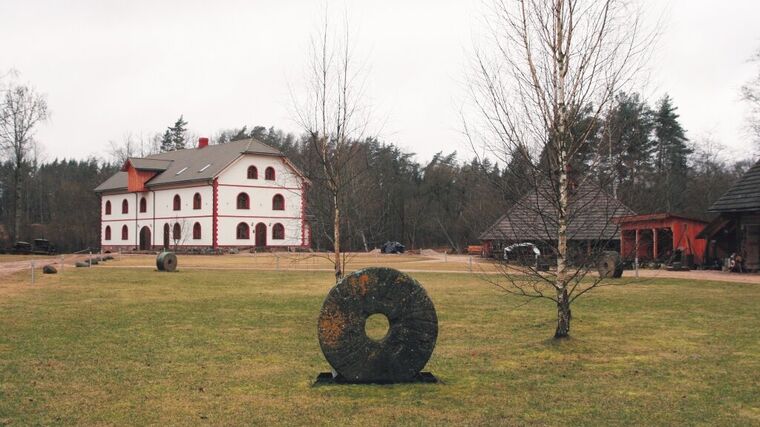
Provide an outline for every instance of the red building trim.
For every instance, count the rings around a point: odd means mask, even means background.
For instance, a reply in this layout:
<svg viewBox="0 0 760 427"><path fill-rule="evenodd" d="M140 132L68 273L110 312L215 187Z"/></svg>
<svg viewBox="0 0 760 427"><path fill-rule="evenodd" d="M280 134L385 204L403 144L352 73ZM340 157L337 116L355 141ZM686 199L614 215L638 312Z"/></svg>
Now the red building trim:
<svg viewBox="0 0 760 427"><path fill-rule="evenodd" d="M301 193L301 204L302 202L301 211L301 246L304 247L310 246L310 242L307 242L306 235L306 194L308 187L308 185L305 181L302 186Z"/></svg>
<svg viewBox="0 0 760 427"><path fill-rule="evenodd" d="M272 186L252 185L248 185L226 184L220 184L218 185L224 187L247 188L255 188L266 189L289 190L300 190L296 187L281 187L273 185Z"/></svg>
<svg viewBox="0 0 760 427"><path fill-rule="evenodd" d="M218 196L218 186L219 188L218 178L214 178L212 186L213 209L212 220L212 246L215 250L219 247L218 242L218 203L219 205Z"/></svg>

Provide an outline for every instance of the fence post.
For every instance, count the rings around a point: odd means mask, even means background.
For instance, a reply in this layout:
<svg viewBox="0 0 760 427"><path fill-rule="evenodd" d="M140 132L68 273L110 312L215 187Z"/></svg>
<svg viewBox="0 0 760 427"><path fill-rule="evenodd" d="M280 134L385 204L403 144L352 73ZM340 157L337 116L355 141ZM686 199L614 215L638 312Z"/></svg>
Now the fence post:
<svg viewBox="0 0 760 427"><path fill-rule="evenodd" d="M32 260L30 264L31 268L31 277L32 285L36 284L35 283L35 262L33 261Z"/></svg>
<svg viewBox="0 0 760 427"><path fill-rule="evenodd" d="M88 262L88 268L91 268L92 255L92 251L90 249L89 253Z"/></svg>
<svg viewBox="0 0 760 427"><path fill-rule="evenodd" d="M63 253L60 257L60 265L61 273L63 273L64 267L64 263L65 261Z"/></svg>
<svg viewBox="0 0 760 427"><path fill-rule="evenodd" d="M472 257L473 256L469 255L469 271L472 272Z"/></svg>
<svg viewBox="0 0 760 427"><path fill-rule="evenodd" d="M639 261L638 256L636 256L634 261L635 273L635 277L638 278L639 276Z"/></svg>

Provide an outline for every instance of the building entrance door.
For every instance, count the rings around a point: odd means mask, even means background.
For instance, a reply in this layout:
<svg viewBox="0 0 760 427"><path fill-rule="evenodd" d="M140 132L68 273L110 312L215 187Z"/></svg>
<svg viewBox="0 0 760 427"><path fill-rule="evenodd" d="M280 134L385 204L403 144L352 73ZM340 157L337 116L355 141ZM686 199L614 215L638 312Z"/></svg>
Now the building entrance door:
<svg viewBox="0 0 760 427"><path fill-rule="evenodd" d="M255 247L263 247L267 246L267 234L266 225L263 223L258 223L255 227Z"/></svg>
<svg viewBox="0 0 760 427"><path fill-rule="evenodd" d="M168 223L164 225L163 234L163 246L164 250L168 250L170 245L170 228Z"/></svg>
<svg viewBox="0 0 760 427"><path fill-rule="evenodd" d="M139 238L139 244L140 250L150 250L152 245L151 236L151 232L148 226L143 226L140 231Z"/></svg>

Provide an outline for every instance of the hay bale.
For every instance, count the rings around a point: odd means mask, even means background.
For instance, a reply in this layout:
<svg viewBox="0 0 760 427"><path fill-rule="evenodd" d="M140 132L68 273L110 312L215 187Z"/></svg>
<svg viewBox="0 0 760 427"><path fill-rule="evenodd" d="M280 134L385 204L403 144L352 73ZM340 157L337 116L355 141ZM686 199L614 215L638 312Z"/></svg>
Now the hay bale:
<svg viewBox="0 0 760 427"><path fill-rule="evenodd" d="M75 263L75 267L88 267L89 265L88 263L79 261Z"/></svg>
<svg viewBox="0 0 760 427"><path fill-rule="evenodd" d="M54 266L50 265L44 265L42 269L43 273L46 274L55 274L58 272L56 268Z"/></svg>

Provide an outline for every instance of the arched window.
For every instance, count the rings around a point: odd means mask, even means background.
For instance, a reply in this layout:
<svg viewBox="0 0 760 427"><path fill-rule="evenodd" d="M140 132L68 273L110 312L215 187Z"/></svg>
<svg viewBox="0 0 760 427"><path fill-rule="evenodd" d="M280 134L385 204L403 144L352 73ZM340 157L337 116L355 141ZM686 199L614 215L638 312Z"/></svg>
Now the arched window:
<svg viewBox="0 0 760 427"><path fill-rule="evenodd" d="M201 197L200 193L195 193L193 199L193 209L197 210L201 209L202 200Z"/></svg>
<svg viewBox="0 0 760 427"><path fill-rule="evenodd" d="M127 214L129 209L128 204L128 203L127 199L124 199L122 203L122 214Z"/></svg>
<svg viewBox="0 0 760 427"><path fill-rule="evenodd" d="M273 167L267 167L265 171L265 180L275 180L275 171Z"/></svg>
<svg viewBox="0 0 760 427"><path fill-rule="evenodd" d="M273 226L272 231L272 239L275 240L283 240L285 237L285 230L283 225L279 223L277 223Z"/></svg>
<svg viewBox="0 0 760 427"><path fill-rule="evenodd" d="M250 179L258 179L258 171L256 167L254 166L249 166L247 170L247 178Z"/></svg>
<svg viewBox="0 0 760 427"><path fill-rule="evenodd" d="M249 239L250 237L250 229L247 223L242 222L237 225L236 232L237 239Z"/></svg>
<svg viewBox="0 0 760 427"><path fill-rule="evenodd" d="M128 240L129 236L128 230L128 226L127 225L123 225L121 232L121 240Z"/></svg>
<svg viewBox="0 0 760 427"><path fill-rule="evenodd" d="M196 222L193 226L193 239L197 240L200 239L201 239L201 227L200 223Z"/></svg>
<svg viewBox="0 0 760 427"><path fill-rule="evenodd" d="M111 240L111 228L110 226L106 226L105 231L105 240Z"/></svg>
<svg viewBox="0 0 760 427"><path fill-rule="evenodd" d="M143 213L147 212L147 201L145 197L140 198L139 211L141 213Z"/></svg>
<svg viewBox="0 0 760 427"><path fill-rule="evenodd" d="M272 209L275 210L285 210L285 205L284 198L281 194L277 194L273 197L272 202Z"/></svg>
<svg viewBox="0 0 760 427"><path fill-rule="evenodd" d="M250 201L249 196L245 193L239 193L237 197L237 209L249 209L250 207Z"/></svg>
<svg viewBox="0 0 760 427"><path fill-rule="evenodd" d="M179 195L178 194L174 196L173 201L173 209L174 211L178 211L181 210L181 199Z"/></svg>
<svg viewBox="0 0 760 427"><path fill-rule="evenodd" d="M110 215L111 213L111 204L110 200L108 201L106 201L105 208L105 215Z"/></svg>
<svg viewBox="0 0 760 427"><path fill-rule="evenodd" d="M173 240L177 241L181 240L181 227L179 223L175 223L173 227Z"/></svg>

